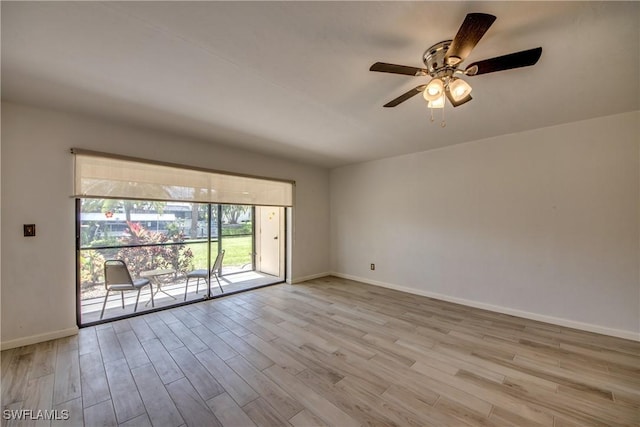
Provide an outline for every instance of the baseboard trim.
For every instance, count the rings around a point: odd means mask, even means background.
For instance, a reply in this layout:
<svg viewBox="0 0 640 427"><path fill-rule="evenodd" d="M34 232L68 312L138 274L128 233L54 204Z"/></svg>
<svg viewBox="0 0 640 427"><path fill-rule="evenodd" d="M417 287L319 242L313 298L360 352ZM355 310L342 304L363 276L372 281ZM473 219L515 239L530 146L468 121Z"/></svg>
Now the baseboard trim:
<svg viewBox="0 0 640 427"><path fill-rule="evenodd" d="M42 342L79 334L77 325L76 327L30 336L7 341L0 342L0 350L5 350L28 345L35 344Z"/></svg>
<svg viewBox="0 0 640 427"><path fill-rule="evenodd" d="M331 275L341 278L362 282L368 284L373 285L431 298L495 312L566 327L635 341L640 341L640 333L636 333L631 331L610 328L598 325L545 315L480 302L446 295L432 292L415 289L403 286L336 272L332 272Z"/></svg>
<svg viewBox="0 0 640 427"><path fill-rule="evenodd" d="M327 276L332 275L332 273L328 272L322 272L324 273L319 273L311 275L295 278L291 280L290 284L295 284Z"/></svg>

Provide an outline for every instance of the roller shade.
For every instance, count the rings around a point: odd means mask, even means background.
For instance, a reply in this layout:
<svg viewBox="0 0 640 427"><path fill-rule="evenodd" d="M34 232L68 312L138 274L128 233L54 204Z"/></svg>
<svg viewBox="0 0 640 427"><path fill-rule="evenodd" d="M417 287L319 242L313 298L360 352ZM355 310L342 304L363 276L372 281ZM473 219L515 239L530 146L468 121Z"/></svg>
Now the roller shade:
<svg viewBox="0 0 640 427"><path fill-rule="evenodd" d="M242 176L216 171L201 170L173 164L155 163L138 159L72 149L75 159L75 175L74 196L81 198L109 198L143 200L173 201L289 207L293 205L293 182L249 176Z"/></svg>

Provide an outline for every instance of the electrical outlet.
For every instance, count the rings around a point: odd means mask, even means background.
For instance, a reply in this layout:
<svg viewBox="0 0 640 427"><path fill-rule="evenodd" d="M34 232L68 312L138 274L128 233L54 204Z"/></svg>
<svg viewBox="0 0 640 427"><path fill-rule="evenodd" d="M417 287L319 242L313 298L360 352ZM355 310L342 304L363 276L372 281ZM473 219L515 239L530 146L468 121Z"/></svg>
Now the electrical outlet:
<svg viewBox="0 0 640 427"><path fill-rule="evenodd" d="M370 265L370 270L375 270L375 265L376 264L372 263Z"/></svg>

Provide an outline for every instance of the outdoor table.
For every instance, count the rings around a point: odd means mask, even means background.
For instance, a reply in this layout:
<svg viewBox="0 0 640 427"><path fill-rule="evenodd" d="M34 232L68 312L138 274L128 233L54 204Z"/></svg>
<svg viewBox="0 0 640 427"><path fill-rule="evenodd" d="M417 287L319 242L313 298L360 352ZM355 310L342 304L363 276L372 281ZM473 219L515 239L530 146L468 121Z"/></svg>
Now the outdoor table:
<svg viewBox="0 0 640 427"><path fill-rule="evenodd" d="M162 284L158 277L170 274L174 274L177 272L173 269L156 269L150 270L140 272L140 277L147 278L157 287L153 296L155 297L158 293L158 292L162 292L174 299L176 299L176 297L168 293L161 288ZM151 301L149 301L144 305L146 306Z"/></svg>

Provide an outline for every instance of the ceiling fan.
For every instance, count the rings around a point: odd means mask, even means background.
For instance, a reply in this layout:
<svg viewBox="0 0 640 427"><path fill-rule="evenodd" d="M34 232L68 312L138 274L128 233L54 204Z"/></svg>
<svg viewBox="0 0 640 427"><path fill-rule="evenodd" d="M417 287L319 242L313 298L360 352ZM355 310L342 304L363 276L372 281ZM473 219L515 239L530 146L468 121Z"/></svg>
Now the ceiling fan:
<svg viewBox="0 0 640 427"><path fill-rule="evenodd" d="M423 62L427 68L419 68L408 66L377 62L370 67L370 71L382 72L415 76L430 76L431 80L426 84L422 84L408 91L384 105L384 107L394 107L416 95L421 92L427 101L430 108L444 108L446 97L455 108L471 100L470 94L472 87L459 76L473 76L511 69L535 65L543 52L541 47L513 53L472 63L463 69L459 67L496 19L493 15L481 13L468 13L453 40L447 40L437 43L426 50L423 55Z"/></svg>

